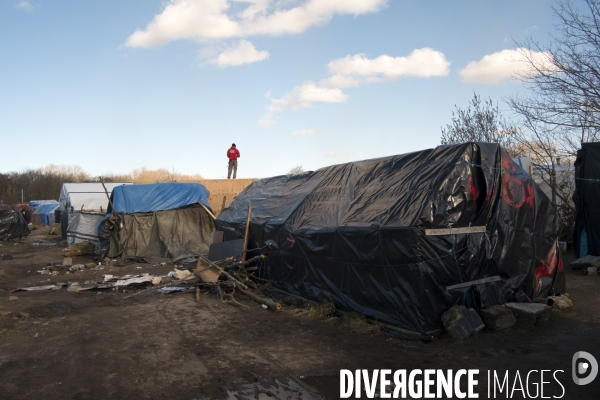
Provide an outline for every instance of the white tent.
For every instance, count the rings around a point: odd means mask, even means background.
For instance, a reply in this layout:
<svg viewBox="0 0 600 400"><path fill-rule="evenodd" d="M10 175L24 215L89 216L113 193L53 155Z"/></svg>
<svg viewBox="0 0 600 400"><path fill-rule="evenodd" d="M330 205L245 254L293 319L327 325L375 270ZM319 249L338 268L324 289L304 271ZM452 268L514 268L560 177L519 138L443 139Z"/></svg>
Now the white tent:
<svg viewBox="0 0 600 400"><path fill-rule="evenodd" d="M103 186L101 183L64 183L62 187L59 199L61 206L61 211L65 210L69 213L79 211L91 211L106 212L108 205L108 198ZM109 197L112 192L112 189L117 186L128 185L132 183L105 183L106 189Z"/></svg>
<svg viewBox="0 0 600 400"><path fill-rule="evenodd" d="M61 226L63 234L63 238L67 238L67 245L69 246L82 241L88 240L99 246L97 225L103 218L109 203L108 198L111 194L114 187L124 185L129 185L132 183L105 183L106 191L101 183L64 183L62 187L59 199L61 214Z"/></svg>

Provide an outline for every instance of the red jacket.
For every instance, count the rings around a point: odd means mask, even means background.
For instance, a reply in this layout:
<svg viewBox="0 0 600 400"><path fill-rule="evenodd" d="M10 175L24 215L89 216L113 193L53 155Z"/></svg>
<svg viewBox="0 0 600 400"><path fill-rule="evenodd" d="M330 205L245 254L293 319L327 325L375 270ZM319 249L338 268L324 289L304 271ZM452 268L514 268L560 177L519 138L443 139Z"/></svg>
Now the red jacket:
<svg viewBox="0 0 600 400"><path fill-rule="evenodd" d="M227 156L229 160L236 160L240 157L240 153L237 149L237 148L232 146L232 147L229 148L227 152Z"/></svg>

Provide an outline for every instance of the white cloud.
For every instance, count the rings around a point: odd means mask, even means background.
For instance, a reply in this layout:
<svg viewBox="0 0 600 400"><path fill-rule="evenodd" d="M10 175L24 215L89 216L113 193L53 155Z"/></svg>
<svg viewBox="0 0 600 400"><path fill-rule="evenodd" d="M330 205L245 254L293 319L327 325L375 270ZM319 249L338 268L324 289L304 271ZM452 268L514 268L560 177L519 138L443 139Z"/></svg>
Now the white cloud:
<svg viewBox="0 0 600 400"><path fill-rule="evenodd" d="M374 59L369 59L363 54L359 54L332 61L328 64L329 72L336 77L361 77L390 80L396 79L401 76L429 77L436 76L447 76L450 70L450 62L446 60L444 54L430 48L414 49L407 57L393 57L384 54Z"/></svg>
<svg viewBox="0 0 600 400"><path fill-rule="evenodd" d="M28 1L24 0L16 4L15 3L15 7L23 10L28 12L32 12L35 11L35 7Z"/></svg>
<svg viewBox="0 0 600 400"><path fill-rule="evenodd" d="M293 89L284 96L277 99L272 99L267 111L271 113L276 112L280 112L286 110L296 110L311 107L313 102L321 102L338 103L346 101L348 96L342 92L339 88L329 88L316 86L312 81L308 81Z"/></svg>
<svg viewBox="0 0 600 400"><path fill-rule="evenodd" d="M393 57L385 54L373 59L369 59L363 54L351 55L331 61L327 65L330 77L323 79L317 84L311 81L307 81L293 89L280 98L271 98L271 104L266 108L269 116L288 110L296 110L311 107L314 102L342 103L348 99L348 95L344 93L341 89L352 87L357 87L363 84L395 80L401 76L410 76L422 78L448 75L450 70L450 63L441 52L428 48L414 49L408 56Z"/></svg>
<svg viewBox="0 0 600 400"><path fill-rule="evenodd" d="M531 68L527 60L529 58L539 65L543 65L552 70L552 66L548 62L552 57L551 53L543 52L533 52L523 48L512 50L504 50L485 56L479 61L470 62L465 68L459 71L462 81L466 83L497 84L506 79L520 75L527 75L535 73Z"/></svg>
<svg viewBox="0 0 600 400"><path fill-rule="evenodd" d="M330 151L324 156L329 157L345 157L354 155L354 153L350 152L342 152Z"/></svg>
<svg viewBox="0 0 600 400"><path fill-rule="evenodd" d="M222 68L252 63L263 60L269 57L269 51L257 51L251 42L242 39L239 44L224 51L215 59L211 60L212 63Z"/></svg>
<svg viewBox="0 0 600 400"><path fill-rule="evenodd" d="M336 15L350 14L355 16L378 11L386 5L387 0L304 0L297 6L285 8L286 2L270 0L205 0L201 1L185 0L169 0L162 11L142 30L137 30L126 39L126 46L146 48L165 44L174 40L189 39L203 41L260 35L269 35L298 34L312 26L326 23Z"/></svg>
<svg viewBox="0 0 600 400"><path fill-rule="evenodd" d="M313 129L308 129L304 130L293 131L291 136L312 136L316 134L317 132L317 130Z"/></svg>

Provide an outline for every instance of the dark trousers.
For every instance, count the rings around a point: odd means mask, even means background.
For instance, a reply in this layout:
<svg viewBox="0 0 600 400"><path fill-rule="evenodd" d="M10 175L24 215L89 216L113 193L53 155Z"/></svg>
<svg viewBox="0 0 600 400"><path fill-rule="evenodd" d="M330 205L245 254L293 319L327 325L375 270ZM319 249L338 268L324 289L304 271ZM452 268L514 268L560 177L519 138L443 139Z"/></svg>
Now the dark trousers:
<svg viewBox="0 0 600 400"><path fill-rule="evenodd" d="M230 177L233 169L233 179L235 179L236 178L237 168L238 163L237 160L229 160L228 169L228 174L227 179L230 179Z"/></svg>

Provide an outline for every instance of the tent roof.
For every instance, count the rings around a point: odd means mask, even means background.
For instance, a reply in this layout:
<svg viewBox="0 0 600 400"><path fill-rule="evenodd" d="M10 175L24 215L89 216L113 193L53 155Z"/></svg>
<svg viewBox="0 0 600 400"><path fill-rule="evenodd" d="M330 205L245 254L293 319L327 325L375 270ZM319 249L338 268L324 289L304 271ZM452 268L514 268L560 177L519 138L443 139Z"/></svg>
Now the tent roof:
<svg viewBox="0 0 600 400"><path fill-rule="evenodd" d="M117 212L124 214L130 214L140 212L151 212L161 210L175 209L198 203L199 202L210 208L208 200L210 193L203 185L196 183L189 183L170 182L166 183L120 186L114 188L111 196L111 200ZM109 206L108 214L113 211L111 206Z"/></svg>
<svg viewBox="0 0 600 400"><path fill-rule="evenodd" d="M87 211L100 210L100 209L105 210L108 208L108 200L102 183L64 183L61 190L59 201L61 204L61 209L65 209L67 202L77 211L89 210ZM105 183L106 189L110 195L114 188L125 185L131 185L131 183Z"/></svg>

